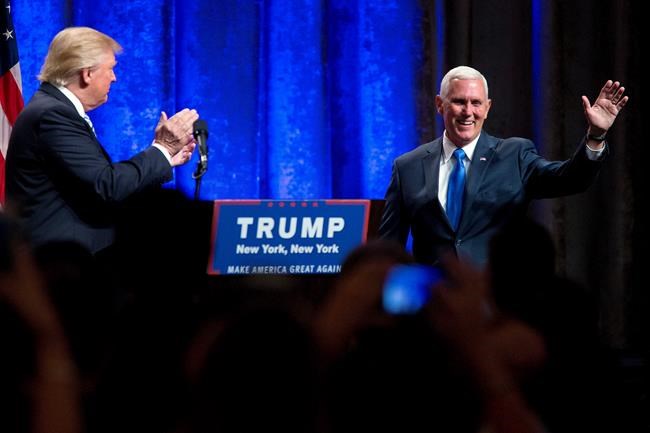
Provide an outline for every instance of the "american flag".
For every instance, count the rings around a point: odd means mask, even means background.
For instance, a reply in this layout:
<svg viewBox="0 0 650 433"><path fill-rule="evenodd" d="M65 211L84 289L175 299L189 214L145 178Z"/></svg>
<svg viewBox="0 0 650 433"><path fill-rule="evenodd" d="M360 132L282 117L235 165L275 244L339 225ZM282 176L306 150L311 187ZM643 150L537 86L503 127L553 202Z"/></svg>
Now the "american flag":
<svg viewBox="0 0 650 433"><path fill-rule="evenodd" d="M0 207L4 204L5 194L5 160L11 129L19 113L23 107L22 87L16 38L11 16L11 6L9 0L2 0L2 10L0 10L0 152Z"/></svg>

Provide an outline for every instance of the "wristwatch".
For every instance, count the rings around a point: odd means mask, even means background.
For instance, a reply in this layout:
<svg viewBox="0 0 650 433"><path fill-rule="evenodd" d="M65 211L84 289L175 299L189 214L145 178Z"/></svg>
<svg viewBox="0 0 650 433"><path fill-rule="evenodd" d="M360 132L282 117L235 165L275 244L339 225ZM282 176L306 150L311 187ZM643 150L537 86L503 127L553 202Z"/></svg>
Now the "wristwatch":
<svg viewBox="0 0 650 433"><path fill-rule="evenodd" d="M604 141L606 137L606 132L602 134L598 136L597 136L590 134L587 135L587 139L595 141L600 142Z"/></svg>

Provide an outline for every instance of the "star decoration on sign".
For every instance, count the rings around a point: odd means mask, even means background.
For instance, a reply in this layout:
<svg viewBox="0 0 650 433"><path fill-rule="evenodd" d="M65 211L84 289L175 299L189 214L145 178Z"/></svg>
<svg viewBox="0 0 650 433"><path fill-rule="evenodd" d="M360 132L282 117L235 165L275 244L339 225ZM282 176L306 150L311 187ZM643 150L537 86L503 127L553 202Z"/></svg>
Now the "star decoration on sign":
<svg viewBox="0 0 650 433"><path fill-rule="evenodd" d="M11 30L7 29L3 34L5 36L6 40L12 39L13 37L13 30Z"/></svg>

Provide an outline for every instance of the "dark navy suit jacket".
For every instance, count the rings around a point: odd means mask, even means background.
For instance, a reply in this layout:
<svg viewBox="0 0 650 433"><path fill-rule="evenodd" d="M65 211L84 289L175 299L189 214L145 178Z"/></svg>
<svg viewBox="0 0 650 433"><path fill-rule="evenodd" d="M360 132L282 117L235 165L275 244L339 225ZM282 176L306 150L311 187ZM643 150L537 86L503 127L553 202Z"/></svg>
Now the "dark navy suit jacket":
<svg viewBox="0 0 650 433"><path fill-rule="evenodd" d="M38 244L54 240L74 240L96 253L113 242L113 221L116 205L132 194L147 187L160 184L172 179L172 169L165 157L158 149L149 148L127 161L114 164L95 136L87 122L79 115L71 101L50 83L43 83L32 99L19 116L13 128L8 148L6 166L6 189L8 206L16 209L34 243Z"/></svg>
<svg viewBox="0 0 650 433"><path fill-rule="evenodd" d="M380 237L397 240L405 245L410 229L413 240L413 254L418 261L426 263L436 263L443 252L451 250L479 265L486 264L490 239L509 219L524 215L532 199L556 197L585 191L597 176L602 160L594 161L587 159L584 140L570 160L554 162L542 158L531 141L523 138L502 139L491 136L483 131L477 143L466 182L466 189L458 231L454 232L438 199L439 166L442 153L442 137L422 145L394 160L391 180L385 196L385 207L379 230Z"/></svg>

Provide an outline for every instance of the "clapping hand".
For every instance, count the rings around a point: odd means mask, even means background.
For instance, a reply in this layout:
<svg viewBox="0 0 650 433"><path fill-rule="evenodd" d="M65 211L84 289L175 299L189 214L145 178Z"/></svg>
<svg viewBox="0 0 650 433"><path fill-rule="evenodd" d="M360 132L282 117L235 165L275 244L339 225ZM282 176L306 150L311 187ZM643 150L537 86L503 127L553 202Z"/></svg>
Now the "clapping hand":
<svg viewBox="0 0 650 433"><path fill-rule="evenodd" d="M170 118L167 118L166 112L162 112L158 123L155 130L155 142L166 148L172 157L183 150L188 145L195 141L192 134L194 121L198 120L199 116L196 110L191 110L186 108L177 113Z"/></svg>
<svg viewBox="0 0 650 433"><path fill-rule="evenodd" d="M171 163L172 167L182 165L186 163L190 160L194 150L196 146L196 142L191 142L183 147L178 153L171 158Z"/></svg>

